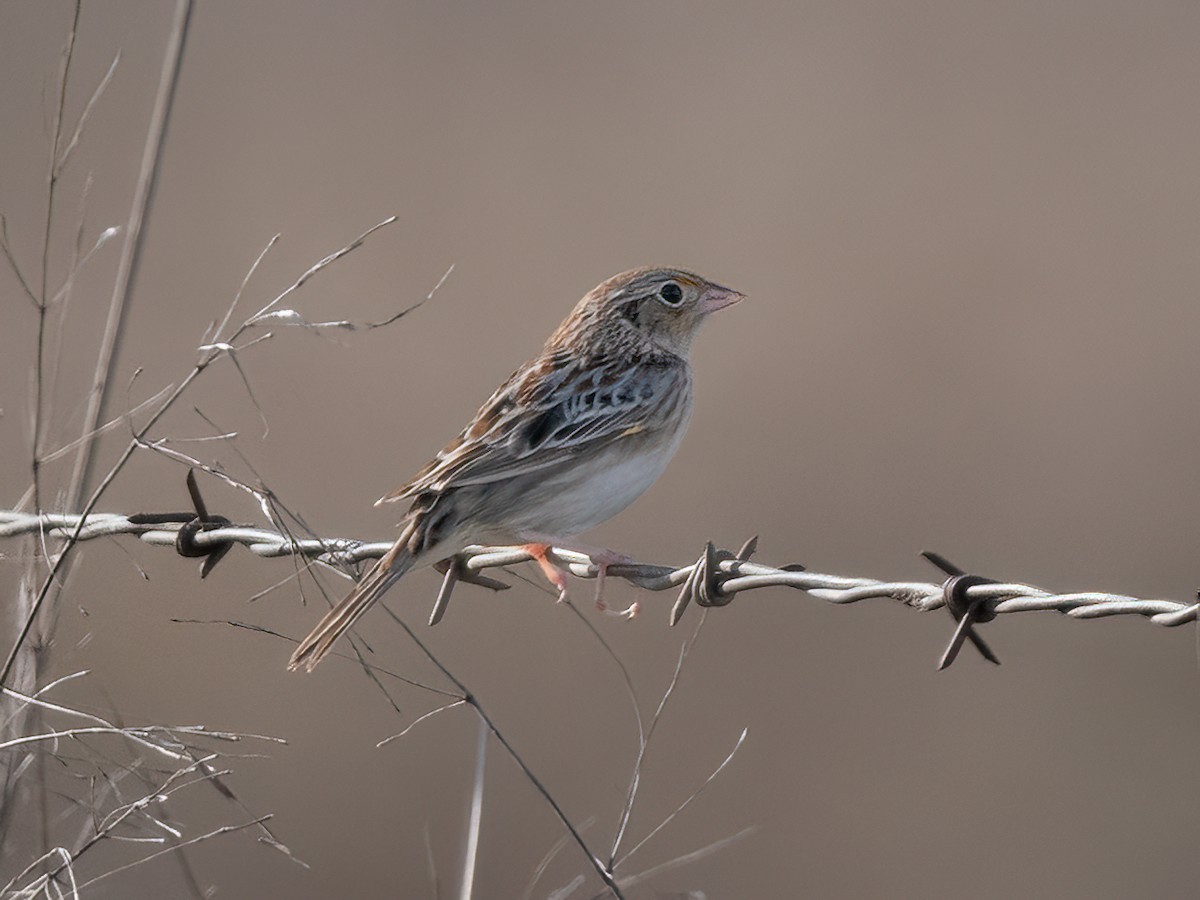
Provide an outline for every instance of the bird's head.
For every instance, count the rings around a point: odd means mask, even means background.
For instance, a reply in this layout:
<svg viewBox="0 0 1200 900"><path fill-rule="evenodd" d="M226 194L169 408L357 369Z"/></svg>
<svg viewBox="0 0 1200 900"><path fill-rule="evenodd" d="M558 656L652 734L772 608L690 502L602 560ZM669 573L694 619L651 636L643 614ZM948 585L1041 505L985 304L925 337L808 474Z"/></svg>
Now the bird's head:
<svg viewBox="0 0 1200 900"><path fill-rule="evenodd" d="M686 358L701 323L712 313L745 299L741 293L708 281L696 274L679 269L647 267L624 272L605 281L588 293L579 303L559 331L586 329L606 343L613 340L624 342L629 339L651 343L661 349Z"/></svg>

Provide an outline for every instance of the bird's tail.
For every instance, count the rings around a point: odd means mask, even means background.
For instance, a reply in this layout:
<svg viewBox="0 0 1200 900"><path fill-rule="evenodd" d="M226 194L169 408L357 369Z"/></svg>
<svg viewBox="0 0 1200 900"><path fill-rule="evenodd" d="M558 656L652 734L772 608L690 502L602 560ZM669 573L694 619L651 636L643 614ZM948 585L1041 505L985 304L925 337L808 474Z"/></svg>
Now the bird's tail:
<svg viewBox="0 0 1200 900"><path fill-rule="evenodd" d="M378 560L348 595L329 611L306 638L302 640L291 657L288 667L292 672L302 668L309 672L328 654L336 640L355 624L360 617L377 602L382 595L413 566L414 556L408 548L407 533L396 544L385 556Z"/></svg>

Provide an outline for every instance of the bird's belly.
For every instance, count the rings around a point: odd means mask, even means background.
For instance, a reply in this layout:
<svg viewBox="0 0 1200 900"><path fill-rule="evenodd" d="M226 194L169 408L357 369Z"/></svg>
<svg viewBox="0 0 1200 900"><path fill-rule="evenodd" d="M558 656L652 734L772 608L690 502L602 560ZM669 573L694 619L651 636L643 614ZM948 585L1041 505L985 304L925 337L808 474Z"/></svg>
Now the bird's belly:
<svg viewBox="0 0 1200 900"><path fill-rule="evenodd" d="M650 487L666 468L675 447L656 452L628 455L616 449L582 466L576 464L567 471L554 473L530 486L523 497L515 502L505 524L514 530L563 537L568 537L590 529L621 512Z"/></svg>

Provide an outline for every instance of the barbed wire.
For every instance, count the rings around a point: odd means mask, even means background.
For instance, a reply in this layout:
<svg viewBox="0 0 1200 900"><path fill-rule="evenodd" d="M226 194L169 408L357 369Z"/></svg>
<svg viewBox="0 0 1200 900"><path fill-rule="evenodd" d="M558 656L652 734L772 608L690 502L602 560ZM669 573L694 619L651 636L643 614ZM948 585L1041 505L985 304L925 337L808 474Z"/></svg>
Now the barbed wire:
<svg viewBox="0 0 1200 900"><path fill-rule="evenodd" d="M1145 599L1105 592L1054 593L1028 584L999 582L964 573L934 553L923 554L948 575L945 582L892 582L811 572L796 564L775 567L751 561L757 539L752 539L736 553L715 548L710 541L696 562L681 566L634 563L609 565L605 574L653 592L681 588L669 620L674 626L690 602L705 607L728 605L739 593L770 587L787 586L832 604L846 604L885 598L923 612L948 607L960 626L941 665L948 665L965 638L970 638L987 658L996 661L974 633L973 626L1004 614L1052 610L1079 620L1133 614L1170 628L1197 620L1200 604L1163 599ZM245 545L255 556L268 558L298 555L345 570L384 555L392 542L334 538L297 539L275 529L233 523L223 517L210 516L199 501L196 512L135 514L91 513L76 538L81 541L133 534L149 545L174 547L181 555L205 557L202 578L233 545ZM522 547L470 546L441 570L445 577L430 619L431 625L440 620L455 584L461 580L501 591L510 585L482 574L485 570L508 567L534 558ZM39 533L46 538L68 538L80 526L80 515L0 510L0 538ZM596 578L600 571L586 554L556 547L551 551L559 563L578 578Z"/></svg>

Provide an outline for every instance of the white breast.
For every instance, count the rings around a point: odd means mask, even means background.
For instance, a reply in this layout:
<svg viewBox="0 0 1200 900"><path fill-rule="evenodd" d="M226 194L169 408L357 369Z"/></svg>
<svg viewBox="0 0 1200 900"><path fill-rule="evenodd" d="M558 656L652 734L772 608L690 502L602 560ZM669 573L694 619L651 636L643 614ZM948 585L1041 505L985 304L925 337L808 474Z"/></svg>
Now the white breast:
<svg viewBox="0 0 1200 900"><path fill-rule="evenodd" d="M683 433L681 428L677 440L653 452L642 451L631 454L617 444L586 463L577 464L567 473L550 478L532 488L527 496L528 505L510 520L512 526L522 530L561 537L569 537L587 530L609 519L626 508L652 485L663 472L674 454Z"/></svg>

